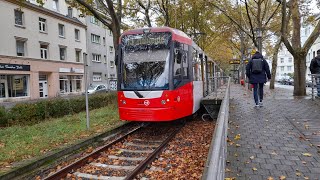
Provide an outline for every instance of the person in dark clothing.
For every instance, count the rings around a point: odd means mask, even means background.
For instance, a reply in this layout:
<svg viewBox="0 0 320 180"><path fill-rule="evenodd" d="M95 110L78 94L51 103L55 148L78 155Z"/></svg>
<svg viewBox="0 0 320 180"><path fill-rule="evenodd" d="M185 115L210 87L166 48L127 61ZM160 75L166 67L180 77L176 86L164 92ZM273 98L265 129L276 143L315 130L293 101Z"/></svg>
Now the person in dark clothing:
<svg viewBox="0 0 320 180"><path fill-rule="evenodd" d="M271 79L271 76L269 66L267 62L263 57L261 53L257 51L252 57L250 61L248 63L246 67L246 75L249 79L249 84L250 82L253 86L253 92L255 104L256 107L262 107L263 105L262 100L263 102L263 87L266 82ZM253 60L258 60L256 59L260 59L262 60L261 65L261 72L257 73L258 72L253 72ZM259 88L259 92L258 94L258 90Z"/></svg>
<svg viewBox="0 0 320 180"><path fill-rule="evenodd" d="M320 48L317 52L317 56L312 59L310 64L310 68L311 74L316 74L315 78L317 86L317 96L320 97Z"/></svg>

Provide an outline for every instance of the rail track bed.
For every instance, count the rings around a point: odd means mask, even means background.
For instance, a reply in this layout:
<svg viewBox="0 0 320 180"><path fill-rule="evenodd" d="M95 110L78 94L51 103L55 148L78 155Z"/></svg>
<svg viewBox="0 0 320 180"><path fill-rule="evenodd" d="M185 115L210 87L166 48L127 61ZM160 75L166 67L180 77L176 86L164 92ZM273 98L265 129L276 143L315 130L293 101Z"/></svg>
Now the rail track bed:
<svg viewBox="0 0 320 180"><path fill-rule="evenodd" d="M187 121L186 125L179 130L180 125L169 123L158 123L133 129L126 135L122 134L108 141L107 145L88 152L81 158L74 162L55 169L59 169L44 176L38 176L38 179L107 179L111 180L130 179L199 179L201 178L207 157L214 129L214 122L210 121L202 121L201 117L197 117L191 121Z"/></svg>

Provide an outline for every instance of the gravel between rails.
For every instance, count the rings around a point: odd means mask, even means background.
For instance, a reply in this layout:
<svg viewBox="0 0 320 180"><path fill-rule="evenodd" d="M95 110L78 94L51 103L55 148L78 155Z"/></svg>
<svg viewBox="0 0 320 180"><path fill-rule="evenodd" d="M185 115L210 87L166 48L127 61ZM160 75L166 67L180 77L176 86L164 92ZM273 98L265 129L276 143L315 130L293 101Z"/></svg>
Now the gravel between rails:
<svg viewBox="0 0 320 180"><path fill-rule="evenodd" d="M214 129L214 122L210 121L204 121L200 120L201 118L197 117L196 120L187 123L185 127L180 131L168 145L162 154L152 164L149 168L142 173L138 175L137 179L142 179L146 178L151 179L173 179L171 180L186 179L190 180L193 179L201 179L204 167L207 157Z"/></svg>

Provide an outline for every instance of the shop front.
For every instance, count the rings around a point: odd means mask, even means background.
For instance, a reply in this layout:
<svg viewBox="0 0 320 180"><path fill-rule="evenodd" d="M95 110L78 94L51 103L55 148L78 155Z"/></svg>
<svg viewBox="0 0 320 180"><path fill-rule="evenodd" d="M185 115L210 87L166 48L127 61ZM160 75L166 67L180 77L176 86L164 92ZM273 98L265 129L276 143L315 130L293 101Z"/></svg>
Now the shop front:
<svg viewBox="0 0 320 180"><path fill-rule="evenodd" d="M6 99L19 98L29 98L30 96L30 65L9 64L1 63L0 64L0 101L2 101ZM6 72L7 73L2 73L2 72Z"/></svg>

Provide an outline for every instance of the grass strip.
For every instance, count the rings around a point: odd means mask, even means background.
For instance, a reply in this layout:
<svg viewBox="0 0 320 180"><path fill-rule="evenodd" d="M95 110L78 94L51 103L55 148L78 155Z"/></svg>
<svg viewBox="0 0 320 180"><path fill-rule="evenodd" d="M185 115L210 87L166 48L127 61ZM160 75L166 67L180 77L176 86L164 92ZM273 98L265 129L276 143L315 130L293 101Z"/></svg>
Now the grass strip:
<svg viewBox="0 0 320 180"><path fill-rule="evenodd" d="M6 171L12 168L12 163L43 155L48 152L59 149L65 146L76 143L76 142L101 133L125 123L120 121L119 121L117 108L115 105L112 105L90 111L90 130L86 130L86 116L85 112L60 118L55 119L30 126L16 126L0 129L0 171Z"/></svg>

